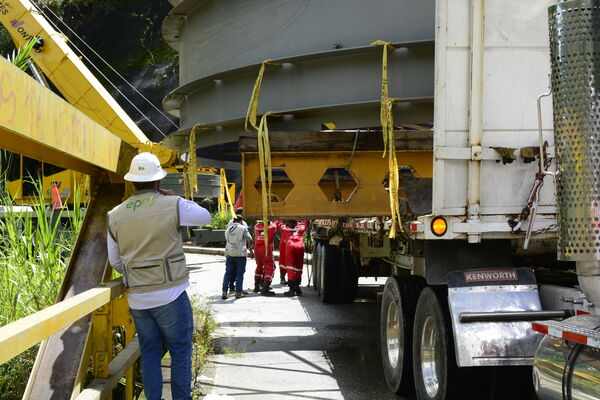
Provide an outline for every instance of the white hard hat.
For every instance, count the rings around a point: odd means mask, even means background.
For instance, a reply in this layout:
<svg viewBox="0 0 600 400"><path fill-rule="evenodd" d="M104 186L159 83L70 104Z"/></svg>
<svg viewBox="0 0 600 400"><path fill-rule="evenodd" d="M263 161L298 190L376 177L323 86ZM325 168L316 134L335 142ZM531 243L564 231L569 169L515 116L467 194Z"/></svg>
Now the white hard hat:
<svg viewBox="0 0 600 400"><path fill-rule="evenodd" d="M125 180L133 182L150 182L159 180L163 178L167 175L166 171L162 169L160 162L156 156L147 152L136 155L132 160L129 172L124 177Z"/></svg>

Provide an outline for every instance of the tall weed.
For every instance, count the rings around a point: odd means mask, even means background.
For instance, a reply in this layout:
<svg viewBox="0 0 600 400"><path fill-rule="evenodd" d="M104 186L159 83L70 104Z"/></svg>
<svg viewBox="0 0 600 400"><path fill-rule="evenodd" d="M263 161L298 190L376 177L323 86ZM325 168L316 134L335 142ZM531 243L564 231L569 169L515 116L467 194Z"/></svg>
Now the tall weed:
<svg viewBox="0 0 600 400"><path fill-rule="evenodd" d="M4 215L0 220L0 327L45 308L55 303L66 269L67 262L70 256L83 220L82 204L76 187L74 191L73 211L65 218L61 218L67 210L46 211L42 185L39 181L34 183L37 189L34 203L29 208L16 206L5 189L0 190L0 205ZM35 349L31 349L12 360L0 366L0 400L17 399L21 397L36 354Z"/></svg>
<svg viewBox="0 0 600 400"><path fill-rule="evenodd" d="M205 370L206 366L214 352L213 335L217 329L218 325L214 317L214 313L211 303L207 300L199 296L191 296L191 302L194 318L194 332L192 338L192 391L194 400L202 398L203 392L200 381L202 374Z"/></svg>

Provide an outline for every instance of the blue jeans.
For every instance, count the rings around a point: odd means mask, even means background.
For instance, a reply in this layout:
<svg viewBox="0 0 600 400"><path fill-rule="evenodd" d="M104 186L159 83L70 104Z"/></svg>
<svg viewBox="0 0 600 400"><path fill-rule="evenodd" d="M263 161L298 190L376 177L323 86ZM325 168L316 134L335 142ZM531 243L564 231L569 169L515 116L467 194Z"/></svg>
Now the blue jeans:
<svg viewBox="0 0 600 400"><path fill-rule="evenodd" d="M235 285L236 293L242 293L243 283L243 276L245 272L246 261L246 257L226 257L226 269L223 281L223 284L222 288L225 293L228 289L228 285L231 277L235 276Z"/></svg>
<svg viewBox="0 0 600 400"><path fill-rule="evenodd" d="M139 340L142 363L142 373L146 400L160 400L162 396L163 383L161 367L161 361L163 354L163 345L168 349L171 359L171 392L173 400L191 400L191 362L192 348L193 314L189 298L185 290L177 299L165 305L149 309L138 310L132 309L130 310L133 317Z"/></svg>

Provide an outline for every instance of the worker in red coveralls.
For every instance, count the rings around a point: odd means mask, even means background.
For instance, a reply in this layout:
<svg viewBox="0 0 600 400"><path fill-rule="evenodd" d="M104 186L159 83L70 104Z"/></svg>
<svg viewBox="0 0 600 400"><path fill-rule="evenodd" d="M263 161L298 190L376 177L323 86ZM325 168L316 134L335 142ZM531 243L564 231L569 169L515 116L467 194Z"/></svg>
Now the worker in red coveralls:
<svg viewBox="0 0 600 400"><path fill-rule="evenodd" d="M261 295L274 296L275 294L271 289L271 283L273 278L274 272L273 252L274 246L274 237L277 230L277 225L273 222L268 223L268 251L265 251L265 240L264 231L265 231L263 222L260 219L255 225L254 229L255 247L254 251L256 263L254 292L256 293L260 292Z"/></svg>
<svg viewBox="0 0 600 400"><path fill-rule="evenodd" d="M289 220L283 231L288 232L288 238L285 247L285 257L289 290L283 294L288 297L297 295L298 296L303 295L300 288L304 261L304 247L303 237L308 225L307 221L298 222L295 220Z"/></svg>
<svg viewBox="0 0 600 400"><path fill-rule="evenodd" d="M279 246L279 259L280 281L281 284L288 284L285 278L287 274L286 266L285 253L285 247L287 240L289 237L289 233L284 229L286 225L284 219L275 221L277 228L281 233L280 241Z"/></svg>

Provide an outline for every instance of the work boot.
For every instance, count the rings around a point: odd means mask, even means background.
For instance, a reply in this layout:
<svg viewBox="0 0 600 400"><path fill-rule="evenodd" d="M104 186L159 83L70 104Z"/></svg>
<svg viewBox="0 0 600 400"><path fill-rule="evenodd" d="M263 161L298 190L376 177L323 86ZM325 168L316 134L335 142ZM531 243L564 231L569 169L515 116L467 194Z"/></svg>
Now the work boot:
<svg viewBox="0 0 600 400"><path fill-rule="evenodd" d="M238 299L245 297L245 296L244 292L236 292L235 298Z"/></svg>
<svg viewBox="0 0 600 400"><path fill-rule="evenodd" d="M275 296L275 293L271 290L270 285L271 282L269 281L264 281L262 285L262 289L260 292L261 295L268 296Z"/></svg>
<svg viewBox="0 0 600 400"><path fill-rule="evenodd" d="M300 296L302 295L302 292L300 287L301 285L301 279L297 279L296 281L295 279L295 290L297 295Z"/></svg>
<svg viewBox="0 0 600 400"><path fill-rule="evenodd" d="M259 293L261 290L261 284L263 283L262 279L256 278L255 279L254 288L253 292L255 293Z"/></svg>
<svg viewBox="0 0 600 400"><path fill-rule="evenodd" d="M249 293L247 291L243 290L243 286L241 290L241 291L243 294L244 295L248 295ZM233 294L234 291L230 291L230 294ZM238 289L235 289L235 293L238 293L237 290Z"/></svg>
<svg viewBox="0 0 600 400"><path fill-rule="evenodd" d="M223 291L225 292L222 292L222 296L220 297L224 300L227 299L228 294L227 291Z"/></svg>
<svg viewBox="0 0 600 400"><path fill-rule="evenodd" d="M283 286L284 285L288 283L285 278L286 276L286 271L280 268L280 282Z"/></svg>
<svg viewBox="0 0 600 400"><path fill-rule="evenodd" d="M284 296L289 297L291 297L297 295L296 286L296 282L295 280L291 280L288 282L289 290L285 292L284 291Z"/></svg>

